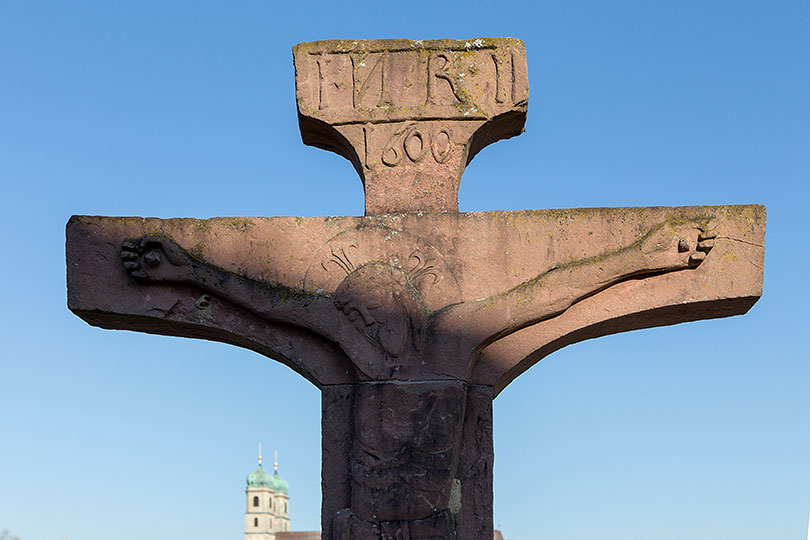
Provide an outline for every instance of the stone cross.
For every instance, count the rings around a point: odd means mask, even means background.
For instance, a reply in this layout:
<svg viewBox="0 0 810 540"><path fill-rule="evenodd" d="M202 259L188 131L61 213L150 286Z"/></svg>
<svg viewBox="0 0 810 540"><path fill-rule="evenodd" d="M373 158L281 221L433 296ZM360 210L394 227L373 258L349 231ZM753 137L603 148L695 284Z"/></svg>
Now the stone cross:
<svg viewBox="0 0 810 540"><path fill-rule="evenodd" d="M484 38L467 41L327 41L298 44L294 49L298 113L303 141L349 158L364 182L365 217L168 219L72 216L67 226L68 308L93 326L222 341L257 351L292 368L322 390L322 538L334 540L492 540L492 399L510 382L548 354L571 343L618 332L745 313L762 294L765 212L762 206L611 208L458 213L457 193L464 166L487 144L522 133L529 101L525 48L518 39ZM672 344L692 355L690 344Z"/></svg>

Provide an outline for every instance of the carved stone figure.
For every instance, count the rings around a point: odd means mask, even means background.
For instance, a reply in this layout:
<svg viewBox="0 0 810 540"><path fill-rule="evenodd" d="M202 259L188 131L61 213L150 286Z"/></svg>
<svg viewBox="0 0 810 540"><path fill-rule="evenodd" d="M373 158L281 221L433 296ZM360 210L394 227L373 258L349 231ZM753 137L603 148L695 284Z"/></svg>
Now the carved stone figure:
<svg viewBox="0 0 810 540"><path fill-rule="evenodd" d="M627 279L698 267L711 249L716 235L702 220L681 224L661 223L636 242L609 254L576 261L562 267L546 269L518 286L483 299L452 304L432 313L422 300L418 285L421 272L410 273L390 263L375 260L347 273L332 295L325 293L303 293L242 278L198 260L169 239L151 236L123 243L120 255L125 269L140 282L187 284L274 322L301 325L338 344L354 365L357 385L354 404L354 439L351 452L352 506L340 516L341 530L381 528L391 521L407 529L412 522L430 523L431 535L440 526L439 538L456 537L450 498L458 462L467 388L463 380L442 380L442 372L430 368L446 358L464 358L469 363L479 349L519 329L559 315L576 302ZM345 539L357 537L344 531Z"/></svg>
<svg viewBox="0 0 810 540"><path fill-rule="evenodd" d="M761 294L765 209L755 206L457 213L457 188L464 165L486 144L520 133L525 117L528 91L523 44L513 39L480 39L467 42L386 40L369 42L320 42L295 46L299 115L304 142L338 152L352 160L365 182L367 216L350 218L219 218L205 221L75 217L68 225L69 308L93 325L219 340L247 347L287 364L321 388L323 396L323 535L334 540L480 540L492 538L492 465L491 400L515 377L558 348L587 338L639 328L746 312Z"/></svg>

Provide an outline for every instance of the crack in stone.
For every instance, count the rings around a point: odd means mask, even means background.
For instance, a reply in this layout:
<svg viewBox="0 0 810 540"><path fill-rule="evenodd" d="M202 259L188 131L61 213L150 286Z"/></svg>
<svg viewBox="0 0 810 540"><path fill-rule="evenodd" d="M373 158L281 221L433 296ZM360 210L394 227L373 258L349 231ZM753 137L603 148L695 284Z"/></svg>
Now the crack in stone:
<svg viewBox="0 0 810 540"><path fill-rule="evenodd" d="M726 239L746 244L751 245L757 247L764 248L764 244L760 244L728 236L718 236L718 238Z"/></svg>

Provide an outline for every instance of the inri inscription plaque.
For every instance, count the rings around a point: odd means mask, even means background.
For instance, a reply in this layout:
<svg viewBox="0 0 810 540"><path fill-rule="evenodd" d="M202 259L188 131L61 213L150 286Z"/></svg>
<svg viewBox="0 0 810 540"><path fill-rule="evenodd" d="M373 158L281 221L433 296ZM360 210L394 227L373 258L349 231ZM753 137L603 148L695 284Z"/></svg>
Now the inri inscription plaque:
<svg viewBox="0 0 810 540"><path fill-rule="evenodd" d="M492 142L520 134L524 125L528 102L528 81L525 50L521 41L508 38L480 38L469 41L443 40L418 41L400 40L354 41L328 41L298 44L294 49L296 72L296 92L302 136L305 143L336 152L351 160L364 182L367 214L409 211L458 211L458 188L463 169L478 151Z"/></svg>

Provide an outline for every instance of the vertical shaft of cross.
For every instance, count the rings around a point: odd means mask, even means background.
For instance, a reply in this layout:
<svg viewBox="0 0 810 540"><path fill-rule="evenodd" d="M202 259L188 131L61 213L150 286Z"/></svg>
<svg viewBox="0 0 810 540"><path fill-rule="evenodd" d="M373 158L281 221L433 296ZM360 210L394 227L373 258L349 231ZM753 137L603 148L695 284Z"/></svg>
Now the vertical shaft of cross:
<svg viewBox="0 0 810 540"><path fill-rule="evenodd" d="M322 527L324 538L362 538L361 530L379 530L381 534L393 530L407 529L412 538L444 538L489 539L492 535L492 475L494 458L492 435L492 387L444 381L421 383L370 383L330 386L322 388ZM401 400L399 404L386 403L387 398Z"/></svg>

